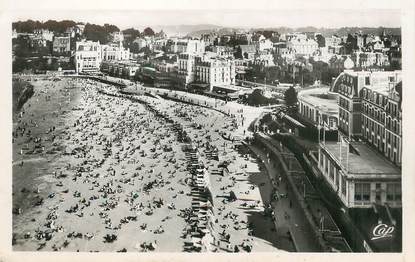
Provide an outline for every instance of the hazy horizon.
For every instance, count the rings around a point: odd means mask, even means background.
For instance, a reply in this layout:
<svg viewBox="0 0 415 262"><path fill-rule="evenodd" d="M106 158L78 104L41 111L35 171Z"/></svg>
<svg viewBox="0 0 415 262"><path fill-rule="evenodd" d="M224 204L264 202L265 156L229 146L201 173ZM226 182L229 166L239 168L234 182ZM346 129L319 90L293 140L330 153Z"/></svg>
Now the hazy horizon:
<svg viewBox="0 0 415 262"><path fill-rule="evenodd" d="M79 22L99 24L103 25L105 23L114 24L122 30L133 27L138 29L142 29L146 27L160 27L202 25L211 25L216 26L247 29L252 28L288 27L293 29L301 27L331 28L352 27L388 27L401 28L401 14L399 9L391 9L387 10L381 9L351 10L331 10L327 9L323 10L303 10L299 9L297 10L174 10L147 10L143 11L117 10L84 10L74 11L50 10L39 13L31 11L22 11L14 12L13 17L13 22L24 21L30 19L44 22L50 19L55 20L71 20Z"/></svg>

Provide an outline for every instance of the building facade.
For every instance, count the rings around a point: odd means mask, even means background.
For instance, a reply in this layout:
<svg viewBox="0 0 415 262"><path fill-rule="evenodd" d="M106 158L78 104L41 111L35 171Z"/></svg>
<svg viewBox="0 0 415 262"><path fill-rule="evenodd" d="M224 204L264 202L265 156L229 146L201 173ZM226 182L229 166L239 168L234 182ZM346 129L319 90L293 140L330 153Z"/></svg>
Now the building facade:
<svg viewBox="0 0 415 262"><path fill-rule="evenodd" d="M70 37L68 36L64 36L66 37L54 37L53 44L53 52L57 54L65 54L70 53Z"/></svg>
<svg viewBox="0 0 415 262"><path fill-rule="evenodd" d="M183 89L187 88L188 84L194 81L195 77L195 56L196 55L192 54L182 53L184 54L179 54L178 59L178 70L177 75L178 79L179 87Z"/></svg>
<svg viewBox="0 0 415 262"><path fill-rule="evenodd" d="M402 161L402 118L401 101L402 81L396 85L392 82L387 86L382 86L375 88L370 86L363 88L362 97L363 108L362 117L362 135L363 139L376 148L382 154L396 165L400 166Z"/></svg>
<svg viewBox="0 0 415 262"><path fill-rule="evenodd" d="M395 83L401 80L401 71L380 71L376 72L364 71L344 71L336 80L333 87L339 94L339 130L345 135L352 138L358 138L362 136L362 89L366 86L385 85L389 85L389 83Z"/></svg>
<svg viewBox="0 0 415 262"><path fill-rule="evenodd" d="M208 84L210 92L214 86L227 85L235 85L235 63L233 60L229 59L214 58L206 61L203 61L201 57L197 57L195 64L195 82Z"/></svg>
<svg viewBox="0 0 415 262"><path fill-rule="evenodd" d="M321 143L319 149L319 160L318 167L324 179L342 202L348 208L369 208L376 204L382 205L387 204L391 207L401 207L402 203L401 182L401 172L397 167L386 161L380 155L367 145L360 143L356 144L338 143ZM351 146L358 152L358 154L349 152Z"/></svg>
<svg viewBox="0 0 415 262"><path fill-rule="evenodd" d="M298 94L298 99L299 105L298 112L302 118L315 127L320 127L326 130L337 130L338 122L338 115L337 94L328 92L328 88L314 88L316 89L304 90Z"/></svg>
<svg viewBox="0 0 415 262"><path fill-rule="evenodd" d="M129 49L124 49L122 44L123 43L120 42L116 43L111 43L107 45L101 45L101 51L102 59L103 61L110 60L128 60L130 56L130 52Z"/></svg>
<svg viewBox="0 0 415 262"><path fill-rule="evenodd" d="M380 52L354 52L351 56L351 58L357 67L362 68L366 68L374 66L382 67L386 67L390 65L388 55L384 54Z"/></svg>
<svg viewBox="0 0 415 262"><path fill-rule="evenodd" d="M102 60L101 51L101 47L99 42L87 41L76 42L75 60L76 70L77 73L96 72L100 70L100 65Z"/></svg>
<svg viewBox="0 0 415 262"><path fill-rule="evenodd" d="M204 41L195 39L175 39L170 46L170 50L169 51L173 53L179 53L198 54L203 54L205 51L205 45Z"/></svg>
<svg viewBox="0 0 415 262"><path fill-rule="evenodd" d="M311 39L295 38L294 38L289 41L287 41L287 48L296 54L307 55L311 56L312 54L318 50L318 44L315 40Z"/></svg>
<svg viewBox="0 0 415 262"><path fill-rule="evenodd" d="M342 43L342 39L340 37L334 36L330 36L332 37L325 37L325 46L327 47L331 47L338 46Z"/></svg>

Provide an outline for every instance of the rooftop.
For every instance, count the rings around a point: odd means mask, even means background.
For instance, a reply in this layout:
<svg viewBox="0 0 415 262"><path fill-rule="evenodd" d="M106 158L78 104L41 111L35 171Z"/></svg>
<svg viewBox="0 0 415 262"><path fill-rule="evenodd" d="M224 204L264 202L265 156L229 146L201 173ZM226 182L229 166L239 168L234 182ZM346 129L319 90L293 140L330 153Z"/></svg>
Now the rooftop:
<svg viewBox="0 0 415 262"><path fill-rule="evenodd" d="M352 142L351 145L358 153L349 153L348 160L348 164L349 174L356 175L396 175L401 176L401 172L398 168L388 161L381 155L373 149L364 143L358 142ZM336 162L341 165L343 170L347 170L347 157L348 147L345 142L341 148L341 152L342 160L340 161L340 142L326 142L320 146L325 149L331 156L335 158Z"/></svg>
<svg viewBox="0 0 415 262"><path fill-rule="evenodd" d="M337 102L337 97L335 94L329 93L329 87L320 87L311 89L304 90L299 92L298 97L300 99L315 106L324 111L329 112L338 113L339 109Z"/></svg>

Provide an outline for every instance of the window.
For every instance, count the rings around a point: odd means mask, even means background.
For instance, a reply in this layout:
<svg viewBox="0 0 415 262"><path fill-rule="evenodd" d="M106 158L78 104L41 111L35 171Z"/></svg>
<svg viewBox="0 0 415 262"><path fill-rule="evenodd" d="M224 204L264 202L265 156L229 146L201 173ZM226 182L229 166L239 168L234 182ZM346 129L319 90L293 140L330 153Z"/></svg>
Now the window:
<svg viewBox="0 0 415 262"><path fill-rule="evenodd" d="M328 172L328 167L330 163L329 164L329 160L326 156L326 163L325 170L325 174L329 173Z"/></svg>
<svg viewBox="0 0 415 262"><path fill-rule="evenodd" d="M389 183L387 184L386 193L386 197L387 201L401 201L401 184L399 183Z"/></svg>
<svg viewBox="0 0 415 262"><path fill-rule="evenodd" d="M380 183L376 183L376 195L375 197L377 202L381 201L381 185Z"/></svg>
<svg viewBox="0 0 415 262"><path fill-rule="evenodd" d="M370 201L370 183L356 183L355 186L355 193L354 200L357 201Z"/></svg>
<svg viewBox="0 0 415 262"><path fill-rule="evenodd" d="M346 180L343 174L341 176L341 191L344 196L346 196Z"/></svg>
<svg viewBox="0 0 415 262"><path fill-rule="evenodd" d="M334 171L335 173L334 166L332 165L330 165L329 170L329 175L332 181L334 181Z"/></svg>

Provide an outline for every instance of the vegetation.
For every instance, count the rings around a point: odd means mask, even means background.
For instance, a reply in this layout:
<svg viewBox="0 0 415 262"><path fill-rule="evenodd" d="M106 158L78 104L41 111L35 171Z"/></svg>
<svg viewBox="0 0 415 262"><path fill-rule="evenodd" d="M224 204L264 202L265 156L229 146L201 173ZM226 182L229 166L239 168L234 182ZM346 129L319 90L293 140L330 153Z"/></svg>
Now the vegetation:
<svg viewBox="0 0 415 262"><path fill-rule="evenodd" d="M122 32L124 36L124 40L123 45L127 48L129 48L131 52L136 53L138 53L138 44L134 43L134 40L138 37L140 36L140 31L133 28L128 28L130 29L123 30Z"/></svg>
<svg viewBox="0 0 415 262"><path fill-rule="evenodd" d="M272 104L277 104L279 103L277 99L273 98L268 98L264 96L263 97L262 90L260 89L256 89L246 98L246 102L248 105L255 106L262 106Z"/></svg>
<svg viewBox="0 0 415 262"><path fill-rule="evenodd" d="M12 28L16 30L19 33L33 33L35 30L44 29L52 31L56 33L64 33L67 29L76 25L77 23L71 20L65 20L59 21L53 20L49 20L43 23L38 21L28 20L26 21L20 21L12 23Z"/></svg>
<svg viewBox="0 0 415 262"><path fill-rule="evenodd" d="M297 92L292 85L291 87L286 90L284 94L284 99L289 113L295 113L297 110L297 104L298 100L297 96Z"/></svg>
<svg viewBox="0 0 415 262"><path fill-rule="evenodd" d="M114 25L108 24L104 24L104 26L97 25L95 24L91 24L87 23L85 26L84 31L84 36L89 40L95 41L99 41L101 44L105 44L109 42L111 40L110 38L110 34L115 32L119 32L120 31L118 27Z"/></svg>
<svg viewBox="0 0 415 262"><path fill-rule="evenodd" d="M145 28L143 32L144 36L154 36L155 34L155 33L152 28L148 27L146 28Z"/></svg>

